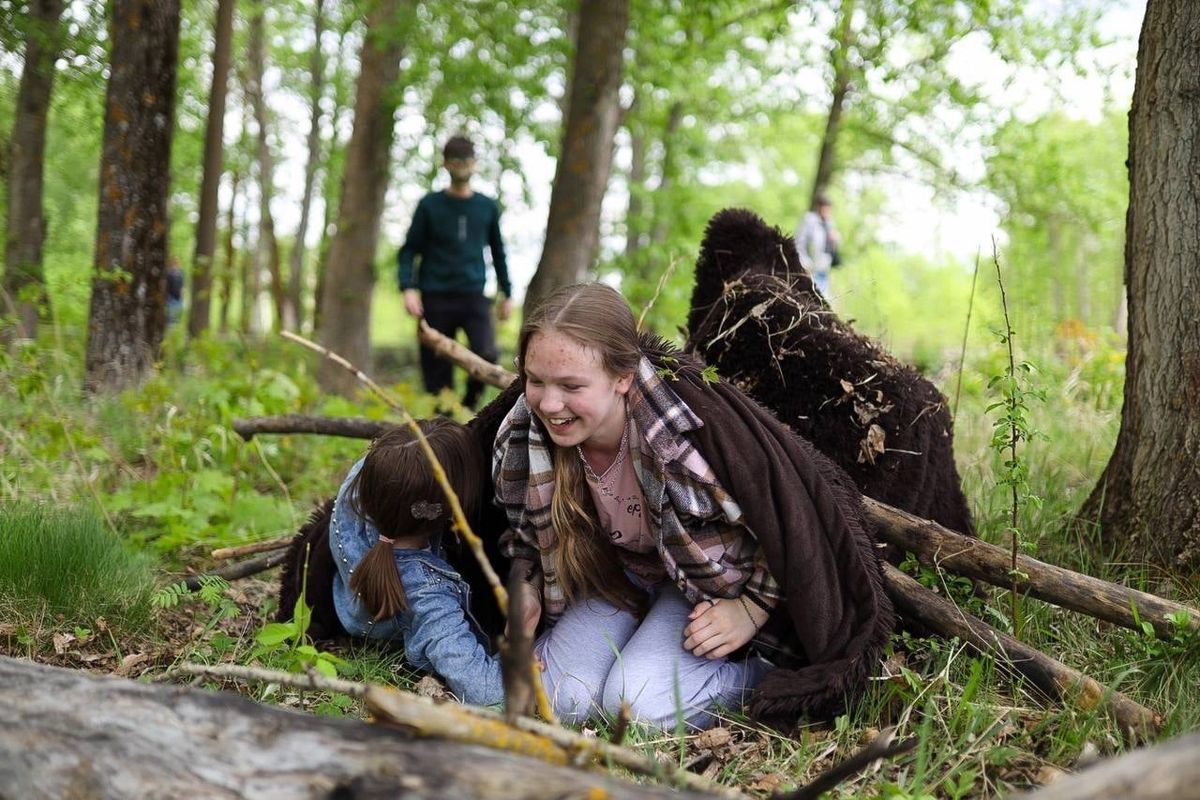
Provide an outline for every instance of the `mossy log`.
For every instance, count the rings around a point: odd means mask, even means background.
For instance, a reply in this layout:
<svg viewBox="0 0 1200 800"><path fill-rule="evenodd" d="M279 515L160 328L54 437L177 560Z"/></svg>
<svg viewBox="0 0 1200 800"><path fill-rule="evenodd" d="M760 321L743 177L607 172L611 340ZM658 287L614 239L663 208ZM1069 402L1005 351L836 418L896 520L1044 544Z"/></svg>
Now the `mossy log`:
<svg viewBox="0 0 1200 800"><path fill-rule="evenodd" d="M1046 563L1018 553L1016 589L1020 593L1127 628L1141 631L1140 621L1150 622L1159 637L1169 638L1177 632L1169 616L1182 612L1189 616L1191 628L1200 628L1200 611L1157 596ZM925 520L864 496L868 516L877 524L877 535L880 540L915 553L922 561L944 570L1006 588L1013 587L1011 553L1005 549L949 530L929 520Z"/></svg>
<svg viewBox="0 0 1200 800"><path fill-rule="evenodd" d="M140 683L0 657L0 792L4 797L113 799L136 797L239 798L403 798L407 800L442 800L446 798L605 798L636 800L655 798L706 798L710 795L676 789L634 785L600 772L568 768L481 746L412 737L401 732L351 719L319 717L261 704L235 694Z"/></svg>

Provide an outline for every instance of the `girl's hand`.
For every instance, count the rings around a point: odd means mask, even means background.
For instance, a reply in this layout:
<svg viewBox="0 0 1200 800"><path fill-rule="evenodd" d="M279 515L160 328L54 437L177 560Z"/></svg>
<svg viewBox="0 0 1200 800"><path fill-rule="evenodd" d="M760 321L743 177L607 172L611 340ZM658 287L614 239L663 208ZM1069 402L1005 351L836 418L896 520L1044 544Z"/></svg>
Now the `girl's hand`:
<svg viewBox="0 0 1200 800"><path fill-rule="evenodd" d="M705 600L697 604L689 615L690 622L683 630L684 639L683 646L697 656L712 659L722 658L749 642L767 620L767 614L755 604L742 598Z"/></svg>

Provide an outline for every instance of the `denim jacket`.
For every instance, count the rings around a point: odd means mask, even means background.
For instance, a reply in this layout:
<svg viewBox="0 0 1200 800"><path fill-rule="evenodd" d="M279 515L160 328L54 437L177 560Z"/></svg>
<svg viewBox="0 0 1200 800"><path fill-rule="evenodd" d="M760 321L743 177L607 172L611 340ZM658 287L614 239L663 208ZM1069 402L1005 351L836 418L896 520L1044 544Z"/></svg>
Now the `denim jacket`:
<svg viewBox="0 0 1200 800"><path fill-rule="evenodd" d="M349 485L362 467L361 458L351 469L338 492L331 519L329 540L338 570L333 583L333 600L340 622L350 634L403 642L406 661L416 669L437 672L447 683L451 691L466 703L489 706L504 701L499 661L489 654L484 636L469 611L470 587L441 555L440 541L432 541L429 549L394 549L394 556L409 607L390 619L375 622L356 594L348 589L352 572L380 536L373 523L355 513L349 501Z"/></svg>

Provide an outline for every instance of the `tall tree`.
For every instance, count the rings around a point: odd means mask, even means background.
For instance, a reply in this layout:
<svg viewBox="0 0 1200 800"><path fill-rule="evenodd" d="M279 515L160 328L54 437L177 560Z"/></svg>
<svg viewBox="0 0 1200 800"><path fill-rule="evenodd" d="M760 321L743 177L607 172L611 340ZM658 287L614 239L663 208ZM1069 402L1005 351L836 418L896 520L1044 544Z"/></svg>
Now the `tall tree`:
<svg viewBox="0 0 1200 800"><path fill-rule="evenodd" d="M395 89L412 9L411 0L376 0L369 9L356 91L353 132L347 148L336 232L330 251L328 271L323 289L320 341L364 369L369 367L371 295L375 280L374 259L378 241L379 223L389 176L390 150L394 135L394 120L399 94ZM324 389L349 395L355 388L354 376L324 360L317 376Z"/></svg>
<svg viewBox="0 0 1200 800"><path fill-rule="evenodd" d="M308 151L299 221L290 257L288 277L288 307L294 318L285 320L285 326L299 331L304 318L302 297L304 267L310 210L315 190L317 169L321 158L321 143L320 134L322 114L321 102L324 84L324 62L321 39L325 28L324 0L315 0L314 17L314 42L310 57L310 78L309 95L311 118L307 144Z"/></svg>
<svg viewBox="0 0 1200 800"><path fill-rule="evenodd" d="M170 151L173 128L175 77L180 24L180 0L112 0L110 32L112 51L105 106L104 137L100 165L99 206L85 365L85 389L91 392L114 391L138 383L152 367L160 348L166 321L165 272Z"/></svg>
<svg viewBox="0 0 1200 800"><path fill-rule="evenodd" d="M64 0L33 0L30 5L25 34L25 55L9 146L6 242L1 309L15 316L15 329L10 333L22 338L35 336L38 317L44 317L48 302L43 269L43 245L46 233L43 206L44 157L48 114L60 41L60 18L64 9Z"/></svg>
<svg viewBox="0 0 1200 800"><path fill-rule="evenodd" d="M567 117L551 195L545 242L539 265L526 293L525 306L527 311L556 289L583 280L596 257L599 244L601 206L607 188L612 162L614 137L620 114L619 91L621 82L623 55L629 20L629 0L610 0L581 4L576 45L571 68Z"/></svg>
<svg viewBox="0 0 1200 800"><path fill-rule="evenodd" d="M218 206L218 191L222 175L224 146L223 135L232 47L234 0L218 0L214 37L212 87L210 93L204 144L203 171L191 283L191 305L188 327L189 337L195 337L208 330L209 326L213 262L216 249Z"/></svg>
<svg viewBox="0 0 1200 800"><path fill-rule="evenodd" d="M1082 508L1081 516L1100 523L1103 542L1114 548L1127 545L1135 556L1192 570L1200 569L1200 325L1200 193L1195 185L1200 172L1200 58L1200 6L1190 0L1149 0L1141 33L1129 130L1129 205L1126 220L1125 279L1128 295L1129 337L1122 418L1115 450L1095 489Z"/></svg>
<svg viewBox="0 0 1200 800"><path fill-rule="evenodd" d="M286 298L282 276L280 252L270 202L274 195L274 158L270 145L269 116L264 94L265 58L265 4L260 0L256 0L251 9L249 56L249 80L247 86L257 127L257 150L259 189L259 239L260 257L266 264L270 277L270 292L275 313L274 326L280 326L288 315L285 310Z"/></svg>

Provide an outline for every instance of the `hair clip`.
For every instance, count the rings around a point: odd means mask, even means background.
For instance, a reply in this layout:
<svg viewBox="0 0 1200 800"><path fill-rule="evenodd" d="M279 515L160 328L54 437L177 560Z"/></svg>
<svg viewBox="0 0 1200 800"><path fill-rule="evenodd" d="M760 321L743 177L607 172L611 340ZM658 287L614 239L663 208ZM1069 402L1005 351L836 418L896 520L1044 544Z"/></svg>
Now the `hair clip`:
<svg viewBox="0 0 1200 800"><path fill-rule="evenodd" d="M437 520L442 514L442 505L439 503L432 503L422 500L412 503L410 511L414 519L423 520Z"/></svg>

